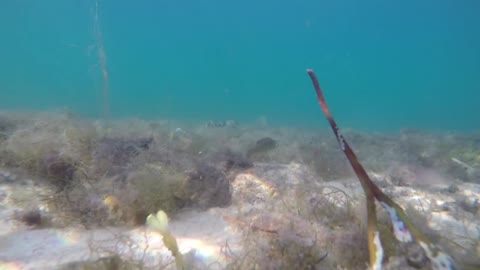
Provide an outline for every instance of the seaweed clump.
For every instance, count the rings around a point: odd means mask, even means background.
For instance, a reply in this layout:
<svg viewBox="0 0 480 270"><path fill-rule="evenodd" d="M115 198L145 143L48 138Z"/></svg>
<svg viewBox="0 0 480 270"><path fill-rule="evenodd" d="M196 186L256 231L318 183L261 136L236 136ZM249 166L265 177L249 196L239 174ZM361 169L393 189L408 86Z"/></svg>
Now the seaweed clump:
<svg viewBox="0 0 480 270"><path fill-rule="evenodd" d="M66 117L60 116L50 117L44 120L41 118L30 121L25 121L14 130L4 143L5 156L2 159L9 159L3 161L11 167L17 167L22 169L32 175L39 176L50 180L61 188L72 182L72 180L79 177L83 177L91 164L91 159L90 159L92 147L96 138L96 133L92 126L80 124L73 124L72 120Z"/></svg>
<svg viewBox="0 0 480 270"><path fill-rule="evenodd" d="M327 265L328 251L326 251L327 241L323 238L325 235L323 227L309 223L295 215L287 215L276 213L269 213L254 217L249 223L230 217L224 217L227 221L242 228L244 235L244 248L245 250L243 254L228 254L228 248L225 249L226 256L235 256L235 260L232 260L225 268L238 270L249 269L321 269Z"/></svg>
<svg viewBox="0 0 480 270"><path fill-rule="evenodd" d="M123 258L119 255L114 255L107 257L98 259L94 261L78 262L70 263L65 266L65 269L76 270L140 270L145 269L141 263L136 262Z"/></svg>

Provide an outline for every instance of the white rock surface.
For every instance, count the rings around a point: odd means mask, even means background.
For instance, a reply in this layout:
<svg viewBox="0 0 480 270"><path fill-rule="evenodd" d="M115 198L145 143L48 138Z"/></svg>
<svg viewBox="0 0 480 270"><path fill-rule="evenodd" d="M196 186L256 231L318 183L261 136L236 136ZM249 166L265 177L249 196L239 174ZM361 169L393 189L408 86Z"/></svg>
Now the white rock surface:
<svg viewBox="0 0 480 270"><path fill-rule="evenodd" d="M76 262L92 261L118 254L125 260L143 261L145 269L156 269L160 266L169 264L174 260L170 253L164 246L160 234L145 227L141 227L131 230L116 228L111 228L92 230L68 229L45 229L13 232L0 237L0 269L27 269L31 270L52 269L64 269L68 264ZM228 239L230 248L235 247L235 233L229 230L228 225L223 220L218 210L213 209L205 212L198 212L192 211L181 213L176 219L172 220L170 226L172 233L176 236L180 250L184 254L188 254L188 258L198 264L208 265L217 266L222 265L223 260L222 249Z"/></svg>

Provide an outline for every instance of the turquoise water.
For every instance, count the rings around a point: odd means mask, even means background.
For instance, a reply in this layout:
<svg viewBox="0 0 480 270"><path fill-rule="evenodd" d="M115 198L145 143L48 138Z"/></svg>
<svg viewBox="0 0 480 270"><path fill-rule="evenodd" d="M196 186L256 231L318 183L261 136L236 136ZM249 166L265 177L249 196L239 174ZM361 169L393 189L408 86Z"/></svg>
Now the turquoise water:
<svg viewBox="0 0 480 270"><path fill-rule="evenodd" d="M480 0L413 0L395 1L373 0L338 0L334 1L312 0L250 0L238 1L216 0L180 0L134 1L104 0L99 2L99 20L109 73L109 100L111 117L172 118L204 121L234 119L240 122L251 122L263 116L272 124L303 126L326 126L325 119L318 106L314 91L305 70L312 67L321 81L328 102L340 126L369 130L396 130L406 128L422 128L440 130L478 131L480 127L480 22ZM98 56L98 41L94 33L95 1L77 0L4 0L0 6L0 109L40 110L66 108L85 116L102 118L103 104L101 68Z"/></svg>

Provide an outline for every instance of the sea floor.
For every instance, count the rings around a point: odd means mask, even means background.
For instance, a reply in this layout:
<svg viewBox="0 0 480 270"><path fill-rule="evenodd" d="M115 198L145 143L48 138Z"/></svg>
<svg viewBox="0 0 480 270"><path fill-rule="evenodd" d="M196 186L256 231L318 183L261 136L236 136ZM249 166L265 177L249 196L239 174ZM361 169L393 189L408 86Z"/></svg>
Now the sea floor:
<svg viewBox="0 0 480 270"><path fill-rule="evenodd" d="M194 123L164 120L121 119L105 122L80 118L65 112L0 112L0 269L175 269L175 259L163 243L161 234L144 224L148 215L163 209L169 216L169 229L177 241L186 269L367 269L368 257L366 226L365 197L361 186L333 136L327 128L316 130L271 126L264 122L246 124L229 121ZM408 129L397 133L370 133L346 129L343 133L375 184L403 208L416 227L453 257L461 269L478 269L480 262L480 133L432 132ZM378 223L386 255L385 269L428 269L428 262L412 262L407 249L394 239L388 214L378 205Z"/></svg>

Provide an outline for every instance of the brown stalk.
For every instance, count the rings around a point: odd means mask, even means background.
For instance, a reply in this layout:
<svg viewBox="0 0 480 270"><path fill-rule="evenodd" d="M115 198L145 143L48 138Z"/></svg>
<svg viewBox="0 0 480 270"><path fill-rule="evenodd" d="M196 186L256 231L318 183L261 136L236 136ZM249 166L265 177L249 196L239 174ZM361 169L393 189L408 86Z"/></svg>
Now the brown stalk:
<svg viewBox="0 0 480 270"><path fill-rule="evenodd" d="M382 191L369 177L365 170L358 160L355 154L341 133L327 105L322 91L316 76L311 68L306 70L309 75L314 86L320 106L330 125L342 150L346 156L361 184L367 199L367 214L368 222L367 227L370 267L374 269L382 269L383 249L379 237L379 233L377 227L377 222L375 206L375 199L379 201L389 214L393 225L396 238L402 242L417 242L424 250L429 260L431 261L433 269L455 269L455 265L453 259L434 244L426 237L410 222L402 208L386 195Z"/></svg>

